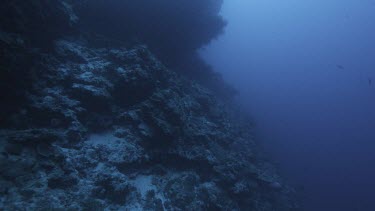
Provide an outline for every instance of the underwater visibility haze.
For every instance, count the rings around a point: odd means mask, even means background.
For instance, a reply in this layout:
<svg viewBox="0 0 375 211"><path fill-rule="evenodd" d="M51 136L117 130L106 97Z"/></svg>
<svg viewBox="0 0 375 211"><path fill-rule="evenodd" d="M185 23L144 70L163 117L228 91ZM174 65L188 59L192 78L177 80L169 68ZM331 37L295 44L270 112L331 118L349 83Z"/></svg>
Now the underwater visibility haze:
<svg viewBox="0 0 375 211"><path fill-rule="evenodd" d="M330 211L375 211L375 58L375 2L370 0L357 1L319 0L136 0L2 0L0 9L0 210L173 210Z"/></svg>
<svg viewBox="0 0 375 211"><path fill-rule="evenodd" d="M233 85L240 93L238 100L246 111L250 112L257 126L255 130L257 138L288 179L301 192L304 210L341 210L362 210L366 211L375 210L375 94L375 1L353 1L287 0L283 1L271 0L233 0L224 2L222 13L228 24L223 35L218 39L202 50L203 57Z"/></svg>

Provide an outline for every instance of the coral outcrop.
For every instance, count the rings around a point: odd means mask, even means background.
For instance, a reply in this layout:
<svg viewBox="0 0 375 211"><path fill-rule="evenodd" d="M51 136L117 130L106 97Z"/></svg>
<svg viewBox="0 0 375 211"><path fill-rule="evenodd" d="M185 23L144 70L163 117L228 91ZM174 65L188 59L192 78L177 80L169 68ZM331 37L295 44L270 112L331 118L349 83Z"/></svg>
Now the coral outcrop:
<svg viewBox="0 0 375 211"><path fill-rule="evenodd" d="M213 91L164 66L145 45L124 43L92 34L86 34L75 27L81 16L73 12L74 6L67 1L5 1L0 10L8 12L1 15L0 49L1 80L0 165L0 209L6 210L295 210L295 204L291 197L291 191L276 173L273 166L262 159L251 134L251 125L246 118L240 117L227 103L216 97ZM45 37L39 37L39 29L51 29Z"/></svg>

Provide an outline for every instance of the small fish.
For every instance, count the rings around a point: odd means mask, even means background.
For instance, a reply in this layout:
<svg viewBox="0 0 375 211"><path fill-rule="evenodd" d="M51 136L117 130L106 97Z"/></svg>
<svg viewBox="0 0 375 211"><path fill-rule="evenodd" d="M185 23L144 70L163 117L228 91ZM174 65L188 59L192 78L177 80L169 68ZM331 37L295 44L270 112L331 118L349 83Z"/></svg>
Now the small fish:
<svg viewBox="0 0 375 211"><path fill-rule="evenodd" d="M369 85L371 86L372 84L372 79L370 77L368 80Z"/></svg>
<svg viewBox="0 0 375 211"><path fill-rule="evenodd" d="M299 185L295 186L296 191L300 192L304 192L305 190L305 186L303 185Z"/></svg>
<svg viewBox="0 0 375 211"><path fill-rule="evenodd" d="M336 65L337 68L341 70L343 70L345 68L341 65Z"/></svg>

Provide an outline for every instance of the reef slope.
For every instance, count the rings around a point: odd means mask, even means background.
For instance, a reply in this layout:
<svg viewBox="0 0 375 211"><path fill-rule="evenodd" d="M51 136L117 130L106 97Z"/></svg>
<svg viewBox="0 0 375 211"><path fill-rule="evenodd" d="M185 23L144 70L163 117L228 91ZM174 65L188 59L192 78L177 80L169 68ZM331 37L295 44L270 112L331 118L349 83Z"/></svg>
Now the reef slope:
<svg viewBox="0 0 375 211"><path fill-rule="evenodd" d="M145 45L124 43L93 34L87 35L76 28L80 15L73 12L73 6L64 1L6 1L0 9L8 17L1 17L0 45L1 49L1 84L0 177L0 209L5 210L293 210L296 204L290 197L291 191L276 173L273 166L261 158L251 133L252 129L249 120L236 113L233 108L216 96L215 92L165 67L150 51ZM51 29L46 33L42 33L44 29ZM49 11L43 10L48 5Z"/></svg>

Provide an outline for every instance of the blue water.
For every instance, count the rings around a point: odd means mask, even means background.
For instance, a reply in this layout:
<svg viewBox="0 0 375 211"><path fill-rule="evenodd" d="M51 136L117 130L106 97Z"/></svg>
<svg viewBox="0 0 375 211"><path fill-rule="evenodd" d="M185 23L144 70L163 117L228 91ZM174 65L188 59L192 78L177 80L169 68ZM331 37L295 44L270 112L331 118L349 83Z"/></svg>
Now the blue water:
<svg viewBox="0 0 375 211"><path fill-rule="evenodd" d="M279 162L281 170L290 183L299 189L305 210L312 211L350 211L354 210L369 211L375 210L375 0L283 0L226 0L221 13L228 22L225 33L201 51L202 56L233 85L241 92L238 99L253 117L257 124L256 129L257 136L274 160Z"/></svg>

